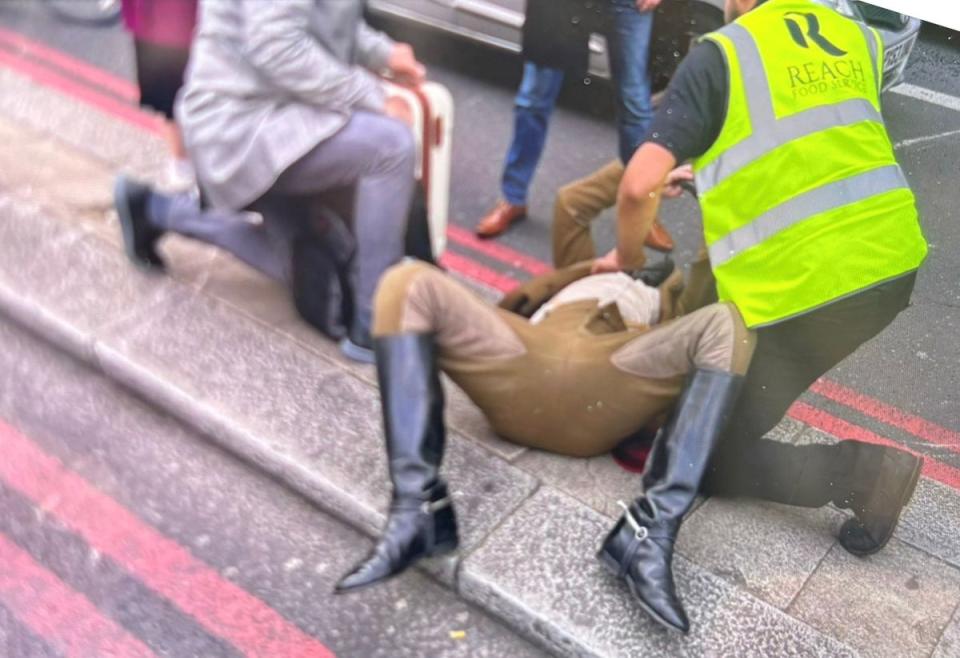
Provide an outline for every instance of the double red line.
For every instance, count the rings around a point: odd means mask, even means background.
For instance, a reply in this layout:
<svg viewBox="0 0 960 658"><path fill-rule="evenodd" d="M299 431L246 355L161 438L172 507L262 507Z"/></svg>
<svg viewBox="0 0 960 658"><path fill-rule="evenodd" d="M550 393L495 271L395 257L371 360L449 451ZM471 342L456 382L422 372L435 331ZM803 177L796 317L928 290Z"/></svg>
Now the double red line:
<svg viewBox="0 0 960 658"><path fill-rule="evenodd" d="M332 651L245 590L220 576L216 571L68 469L12 427L0 420L0 484L21 494L37 508L52 516L69 530L191 618L212 635L227 641L246 656L332 658ZM142 641L100 611L87 598L72 589L20 547L0 533L0 600L26 627L67 656L111 656L129 658L155 655Z"/></svg>
<svg viewBox="0 0 960 658"><path fill-rule="evenodd" d="M134 106L139 93L134 84L12 31L0 28L0 64L27 76L43 85L55 88L98 108L106 113L154 133L162 126L159 118ZM810 389L815 394L925 442L934 444L952 453L960 453L960 433L904 411L826 379L821 379ZM465 229L450 224L447 235L451 243L528 274L537 275L550 271L550 266L526 254L497 243L479 240ZM903 445L806 403L796 403L789 412L790 416L818 429L840 437L855 438L875 443ZM449 251L441 258L446 267L501 293L512 289L519 283L518 279L487 266L461 253ZM924 474L954 488L960 489L960 469L925 456Z"/></svg>

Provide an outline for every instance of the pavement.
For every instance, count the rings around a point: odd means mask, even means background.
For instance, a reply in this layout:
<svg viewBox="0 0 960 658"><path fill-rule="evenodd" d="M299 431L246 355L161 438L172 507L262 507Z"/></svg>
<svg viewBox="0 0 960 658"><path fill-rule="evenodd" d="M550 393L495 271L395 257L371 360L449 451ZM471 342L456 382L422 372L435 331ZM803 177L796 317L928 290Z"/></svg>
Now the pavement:
<svg viewBox="0 0 960 658"><path fill-rule="evenodd" d="M365 536L323 512L279 482L236 459L115 382L9 322L0 320L0 389L14 393L0 396L0 441L4 453L0 475L0 655L11 658L53 655L126 658L134 656L217 657L268 656L387 658L426 656L497 658L501 656L532 658L546 654L426 575L413 572L348 597L333 595L334 584L368 548Z"/></svg>
<svg viewBox="0 0 960 658"><path fill-rule="evenodd" d="M773 434L783 441L835 441L840 436L904 445L929 457L920 485L891 544L879 555L861 560L844 553L834 536L845 515L832 508L810 511L744 501L706 500L694 510L681 530L675 569L694 630L684 639L655 627L595 560L594 553L617 512L614 501L637 495L637 477L622 471L607 457L579 461L521 448L497 438L462 393L451 387L448 420L452 440L445 468L463 524L463 548L453 557L426 563L421 572L549 652L570 656L703 655L769 656L773 655L960 656L960 474L957 389L956 314L956 196L942 193L955 177L960 111L942 90L932 97L917 86L887 98L886 112L908 177L916 187L933 251L911 309L877 341L819 383ZM299 322L283 290L218 251L174 238L163 244L171 265L171 276L148 276L131 269L123 257L108 191L119 170L158 182L166 154L152 118L132 107L124 80L69 59L53 66L43 44L0 33L0 205L0 313L74 356L359 532L372 537L383 522L388 493L373 370L344 361L333 345ZM454 221L448 264L490 296L543 266L544 225L535 221L504 244L477 246ZM474 175L489 178L490 163L470 156L487 127L502 138L510 105L483 119L477 80L463 81L460 71L435 68L438 78L453 85L471 85L459 105L453 214L463 219L487 202L459 188ZM612 152L612 131L600 121L575 113L558 116L561 136L551 148L572 150L576 138L591 144L590 150L544 172L549 181L580 176ZM682 244L680 256L691 250L697 229L690 204L679 203L667 221ZM191 547L194 558L216 562L216 555ZM1 389L6 398L18 395L12 382Z"/></svg>

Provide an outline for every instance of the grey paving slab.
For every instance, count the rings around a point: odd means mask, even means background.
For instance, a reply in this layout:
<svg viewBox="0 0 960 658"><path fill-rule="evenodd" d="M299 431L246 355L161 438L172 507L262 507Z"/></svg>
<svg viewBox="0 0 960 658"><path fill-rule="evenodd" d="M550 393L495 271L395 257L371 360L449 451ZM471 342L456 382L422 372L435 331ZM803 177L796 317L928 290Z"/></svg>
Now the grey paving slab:
<svg viewBox="0 0 960 658"><path fill-rule="evenodd" d="M792 436L790 442L797 445L820 444L831 444L836 443L839 439L832 435L808 426L806 426L801 432Z"/></svg>
<svg viewBox="0 0 960 658"><path fill-rule="evenodd" d="M0 282L7 290L35 308L36 313L18 319L55 340L61 338L78 350L88 349L96 333L133 313L151 308L160 301L178 293L180 287L170 279L143 274L130 267L121 252L61 218L53 218L45 211L4 196L0 202Z"/></svg>
<svg viewBox="0 0 960 658"><path fill-rule="evenodd" d="M544 483L561 491L600 513L611 518L617 517L622 511L617 505L618 500L632 500L642 493L640 475L629 472L618 466L608 454L590 458L573 458L536 450L530 450L515 462L522 469L541 479Z"/></svg>
<svg viewBox="0 0 960 658"><path fill-rule="evenodd" d="M797 436L805 430L807 426L800 422L789 417L784 417L777 426L767 433L766 438L786 442L793 442Z"/></svg>
<svg viewBox="0 0 960 658"><path fill-rule="evenodd" d="M342 354L337 343L319 332L299 317L295 317L274 326L276 330L314 351L339 367L368 382L372 385L376 385L376 376L375 369L372 365L362 364L346 358Z"/></svg>
<svg viewBox="0 0 960 658"><path fill-rule="evenodd" d="M896 533L899 538L960 568L960 492L930 479L921 478L912 500L903 513Z"/></svg>
<svg viewBox="0 0 960 658"><path fill-rule="evenodd" d="M958 609L947 628L944 632L936 649L932 655L932 658L955 658L960 655L960 607Z"/></svg>
<svg viewBox="0 0 960 658"><path fill-rule="evenodd" d="M222 252L217 254L215 262L206 267L203 275L202 290L205 294L224 300L242 310L249 315L269 324L275 325L292 322L298 317L290 292L286 286L269 278L227 254Z"/></svg>
<svg viewBox="0 0 960 658"><path fill-rule="evenodd" d="M0 97L0 113L40 132L47 132L87 154L142 177L157 178L161 175L169 157L168 147L160 136L95 108L91 105L47 87L40 86L4 67L0 72L0 85L5 91Z"/></svg>
<svg viewBox="0 0 960 658"><path fill-rule="evenodd" d="M225 252L214 246L174 234L168 234L160 239L157 246L160 254L167 263L166 275L177 281L194 288L201 288L206 282L212 271L220 265L221 259L232 259ZM84 222L83 227L106 243L112 245L119 251L123 249L123 240L116 212L111 209L95 221Z"/></svg>
<svg viewBox="0 0 960 658"><path fill-rule="evenodd" d="M926 477L921 477L912 499L903 512L894 536L955 566L960 567L960 533L956 532L960 524L960 492L939 482ZM794 436L794 442L799 444L810 443L835 443L838 438L808 426L798 435Z"/></svg>
<svg viewBox="0 0 960 658"><path fill-rule="evenodd" d="M55 138L34 131L0 116L0 142L5 146L0 152L0 188L16 193L20 197L63 214L67 212L84 219L101 218L111 204L110 193L110 173L104 163L84 155Z"/></svg>
<svg viewBox="0 0 960 658"><path fill-rule="evenodd" d="M786 609L835 542L835 534L844 516L833 509L806 510L748 500L730 500L713 498L705 502L683 525L677 543L677 550L687 558L736 586L781 609Z"/></svg>
<svg viewBox="0 0 960 658"><path fill-rule="evenodd" d="M630 598L626 590L601 567L594 555L612 521L572 498L543 488L500 528L481 549L464 562L459 582L462 594L501 615L522 632L565 656L797 656L854 655L847 647L740 590L679 556L674 564L679 590L692 621L691 635L684 637L668 632L655 625Z"/></svg>
<svg viewBox="0 0 960 658"><path fill-rule="evenodd" d="M373 386L221 301L199 296L183 298L155 317L131 319L97 344L97 353L105 370L214 436L227 447L286 480L317 503L367 532L378 530L389 498L378 396ZM452 432L444 467L463 520L462 540L467 549L494 528L536 488L536 480L461 436Z"/></svg>
<svg viewBox="0 0 960 658"><path fill-rule="evenodd" d="M931 655L960 600L960 571L930 555L893 538L883 551L867 558L851 556L838 545L831 550L789 609L792 615L856 648L865 655L902 658Z"/></svg>

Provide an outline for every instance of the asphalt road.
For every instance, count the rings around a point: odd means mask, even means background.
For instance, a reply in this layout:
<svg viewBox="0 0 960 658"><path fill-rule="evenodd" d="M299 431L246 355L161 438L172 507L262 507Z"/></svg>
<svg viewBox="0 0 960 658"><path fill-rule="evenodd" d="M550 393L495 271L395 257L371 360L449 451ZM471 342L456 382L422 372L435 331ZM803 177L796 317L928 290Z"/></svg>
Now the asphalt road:
<svg viewBox="0 0 960 658"><path fill-rule="evenodd" d="M409 573L380 586L344 596L332 595L333 584L369 547L370 541L151 407L69 357L0 319L0 441L4 454L0 470L0 655L15 658L67 655L106 656L168 655L180 658L249 655L323 656L324 647L342 658L421 656L540 656L540 651L421 573Z"/></svg>
<svg viewBox="0 0 960 658"><path fill-rule="evenodd" d="M810 393L806 401L840 419L929 452L953 465L960 466L960 387L960 344L955 338L960 332L960 216L956 182L960 177L960 45L956 33L926 26L906 72L910 95L891 93L885 96L884 114L903 167L918 196L925 231L931 246L930 256L919 277L912 307L878 338L830 373L830 379L855 392L854 398ZM497 198L500 168L512 127L512 98L520 73L519 59L436 34L400 29L398 36L413 41L432 76L452 89L457 109L450 223L468 230ZM611 125L609 89L602 81L568 81L561 106L552 120L550 140L530 198L531 216L498 242L547 262L550 257L549 236L554 193L561 185L587 174L614 157L615 135ZM133 78L132 46L119 27L87 28L64 24L46 12L43 3L8 0L0 3L0 23L122 77ZM662 217L678 244L675 256L680 263L690 258L699 244L701 229L697 204L687 198L664 205ZM522 267L455 244L452 248L491 268L518 279L528 276ZM605 249L613 244L612 214L595 224L598 247ZM935 447L917 427L931 422L937 435L945 438L947 446ZM934 91L930 100L917 99L918 92Z"/></svg>

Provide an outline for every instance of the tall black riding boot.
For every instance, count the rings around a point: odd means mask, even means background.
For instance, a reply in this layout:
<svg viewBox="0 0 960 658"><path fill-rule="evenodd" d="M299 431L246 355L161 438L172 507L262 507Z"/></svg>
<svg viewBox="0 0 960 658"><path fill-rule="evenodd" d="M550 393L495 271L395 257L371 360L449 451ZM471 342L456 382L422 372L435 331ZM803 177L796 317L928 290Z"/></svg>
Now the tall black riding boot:
<svg viewBox="0 0 960 658"><path fill-rule="evenodd" d="M698 369L690 378L669 420L655 441L642 478L644 494L628 506L622 503L625 513L607 536L598 556L603 564L626 583L635 599L659 623L686 633L689 629L689 621L676 593L671 565L675 538L683 517L694 501L712 451L726 424L740 391L743 378L724 371Z"/></svg>
<svg viewBox="0 0 960 658"><path fill-rule="evenodd" d="M436 348L432 334L403 333L374 339L373 345L376 357L390 475L393 486L392 502L386 526L380 539L371 554L338 583L335 591L342 592L373 584L401 572L420 558L437 555L454 550L458 544L456 519L447 488L438 473L444 450L445 434L443 415L444 401L436 361Z"/></svg>

